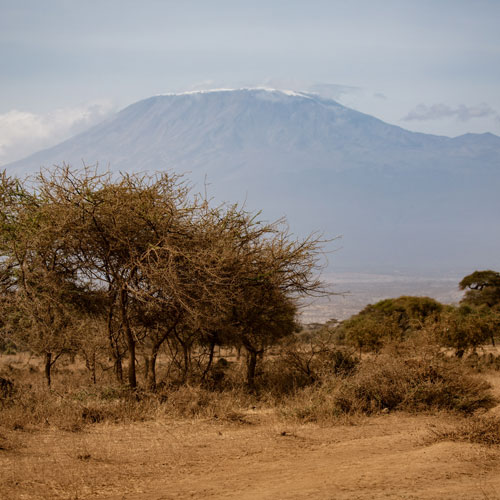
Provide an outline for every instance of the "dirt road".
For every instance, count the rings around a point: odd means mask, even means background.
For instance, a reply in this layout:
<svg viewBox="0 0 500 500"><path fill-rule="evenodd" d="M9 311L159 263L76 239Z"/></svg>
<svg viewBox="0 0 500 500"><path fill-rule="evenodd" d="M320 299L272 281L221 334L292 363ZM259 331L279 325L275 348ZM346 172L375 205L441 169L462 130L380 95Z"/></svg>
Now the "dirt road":
<svg viewBox="0 0 500 500"><path fill-rule="evenodd" d="M370 498L445 499L500 498L500 465L499 454L473 445L444 442L430 444L428 426L432 424L432 419L424 423L422 418L391 416L366 422L361 426L341 428L320 428L313 426L290 428L280 426L269 429L265 427L225 430L222 435L207 437L205 443L193 444L188 460L180 463L174 474L156 478L138 495L131 494L114 498L138 499L145 498L153 500L183 498L294 499L360 499Z"/></svg>
<svg viewBox="0 0 500 500"><path fill-rule="evenodd" d="M158 500L193 498L218 499L500 499L500 453L498 449L469 444L432 441L432 428L450 420L448 416L415 416L398 414L367 418L352 425L320 426L313 424L302 425L285 423L271 414L261 414L249 411L241 421L163 421L122 425L97 425L83 433L52 431L25 436L21 445L16 450L0 452L0 499L63 499Z"/></svg>

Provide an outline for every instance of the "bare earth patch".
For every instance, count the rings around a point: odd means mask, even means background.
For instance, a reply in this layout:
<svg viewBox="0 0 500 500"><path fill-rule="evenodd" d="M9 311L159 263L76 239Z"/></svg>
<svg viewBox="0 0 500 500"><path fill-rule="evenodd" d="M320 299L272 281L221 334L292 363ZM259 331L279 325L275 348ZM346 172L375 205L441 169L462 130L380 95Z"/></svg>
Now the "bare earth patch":
<svg viewBox="0 0 500 500"><path fill-rule="evenodd" d="M354 425L319 426L314 424L299 425L283 422L273 415L250 412L235 423L197 420L183 421L162 421L124 425L99 424L82 433L51 431L15 434L18 442L14 448L0 451L0 469L1 499L77 499L150 500L192 498L285 499L366 499L370 498L419 499L500 499L500 453L499 449L465 443L431 442L429 429L453 418L445 416L418 416L398 414L367 418Z"/></svg>

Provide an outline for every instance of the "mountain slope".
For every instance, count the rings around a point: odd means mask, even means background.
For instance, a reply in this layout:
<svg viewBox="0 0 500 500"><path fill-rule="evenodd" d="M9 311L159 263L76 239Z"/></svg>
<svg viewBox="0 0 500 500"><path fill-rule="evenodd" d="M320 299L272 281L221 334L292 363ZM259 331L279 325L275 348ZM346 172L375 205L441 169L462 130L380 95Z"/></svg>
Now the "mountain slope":
<svg viewBox="0 0 500 500"><path fill-rule="evenodd" d="M202 190L205 177L209 184L209 194L220 200L245 201L250 209L262 209L267 219L287 215L292 229L301 234L317 229L329 236L343 234L342 249L329 260L346 267L384 269L400 266L414 269L423 268L456 267L467 269L499 266L500 235L493 228L498 228L500 175L500 138L490 134L472 134L451 138L410 132L314 95L258 89L244 89L157 96L133 104L99 125L54 147L7 166L8 173L22 174L35 171L41 166L66 163L78 166L84 162L123 171L172 170L189 173L189 179L196 184L195 189Z"/></svg>

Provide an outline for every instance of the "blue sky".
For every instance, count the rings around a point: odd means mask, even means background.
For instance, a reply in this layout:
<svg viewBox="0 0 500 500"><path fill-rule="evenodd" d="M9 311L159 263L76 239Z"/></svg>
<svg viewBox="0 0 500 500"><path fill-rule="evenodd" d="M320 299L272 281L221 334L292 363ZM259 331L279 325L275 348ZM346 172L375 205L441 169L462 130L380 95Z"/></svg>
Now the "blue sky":
<svg viewBox="0 0 500 500"><path fill-rule="evenodd" d="M49 146L97 122L110 113L140 99L159 93L218 87L264 86L316 91L334 98L343 104L412 130L453 136L468 132L500 132L500 1L496 0L397 0L304 1L170 0L0 0L0 166L39 149Z"/></svg>

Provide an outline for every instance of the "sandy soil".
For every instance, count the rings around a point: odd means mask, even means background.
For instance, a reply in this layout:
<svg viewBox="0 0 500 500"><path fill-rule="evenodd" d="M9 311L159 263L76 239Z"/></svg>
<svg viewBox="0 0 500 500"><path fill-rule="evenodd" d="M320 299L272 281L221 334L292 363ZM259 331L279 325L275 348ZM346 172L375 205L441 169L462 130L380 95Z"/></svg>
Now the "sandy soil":
<svg viewBox="0 0 500 500"><path fill-rule="evenodd" d="M449 416L384 415L361 420L354 425L321 426L283 423L276 416L249 411L244 417L233 422L203 421L167 421L120 425L96 425L82 433L51 431L21 434L14 449L0 451L0 499L70 499L149 500L195 498L274 499L500 499L500 449L470 444L432 441L432 428L451 421Z"/></svg>

